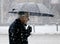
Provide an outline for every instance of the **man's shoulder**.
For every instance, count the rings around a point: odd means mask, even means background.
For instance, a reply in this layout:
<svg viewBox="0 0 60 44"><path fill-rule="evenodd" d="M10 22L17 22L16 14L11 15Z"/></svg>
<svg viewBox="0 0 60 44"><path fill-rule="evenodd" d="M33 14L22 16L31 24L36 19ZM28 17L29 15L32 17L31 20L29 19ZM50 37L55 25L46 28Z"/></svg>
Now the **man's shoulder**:
<svg viewBox="0 0 60 44"><path fill-rule="evenodd" d="M12 27L20 27L21 25L21 21L20 23L19 19L15 19L15 21L9 26Z"/></svg>
<svg viewBox="0 0 60 44"><path fill-rule="evenodd" d="M16 20L13 22L12 23L10 26L11 27L16 27L18 24Z"/></svg>

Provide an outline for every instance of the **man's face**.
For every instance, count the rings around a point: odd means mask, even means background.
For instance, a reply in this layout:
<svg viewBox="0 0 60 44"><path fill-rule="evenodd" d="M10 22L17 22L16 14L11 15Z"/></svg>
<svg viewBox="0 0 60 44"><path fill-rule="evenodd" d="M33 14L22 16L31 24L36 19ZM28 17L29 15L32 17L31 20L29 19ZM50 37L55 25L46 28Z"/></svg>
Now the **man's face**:
<svg viewBox="0 0 60 44"><path fill-rule="evenodd" d="M23 14L26 15L21 17L21 22L25 23L25 24L29 21L29 17L28 13Z"/></svg>

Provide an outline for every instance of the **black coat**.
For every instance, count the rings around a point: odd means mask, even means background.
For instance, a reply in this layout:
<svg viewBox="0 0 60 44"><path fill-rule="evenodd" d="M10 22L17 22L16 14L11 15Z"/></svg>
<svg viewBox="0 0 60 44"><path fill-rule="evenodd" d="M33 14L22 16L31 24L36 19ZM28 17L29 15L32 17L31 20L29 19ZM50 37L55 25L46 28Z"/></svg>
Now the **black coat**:
<svg viewBox="0 0 60 44"><path fill-rule="evenodd" d="M18 19L17 19L10 25L9 32L9 43L12 44L28 44L28 40L26 39L30 36L30 32L32 31L32 29L29 25L27 29L25 28L26 24L22 24L20 20Z"/></svg>

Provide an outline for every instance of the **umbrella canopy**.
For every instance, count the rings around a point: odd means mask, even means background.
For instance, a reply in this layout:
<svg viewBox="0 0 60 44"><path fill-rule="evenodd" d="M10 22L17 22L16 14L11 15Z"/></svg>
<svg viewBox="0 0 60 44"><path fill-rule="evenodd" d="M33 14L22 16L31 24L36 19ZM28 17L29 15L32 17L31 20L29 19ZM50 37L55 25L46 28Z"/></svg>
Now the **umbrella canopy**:
<svg viewBox="0 0 60 44"><path fill-rule="evenodd" d="M53 17L55 15L52 15L52 12L45 6L41 3L20 3L16 4L13 8L12 11L8 12L11 13L19 13L17 12L24 11L32 13L30 14L33 15L40 16L38 15L43 16L49 16Z"/></svg>

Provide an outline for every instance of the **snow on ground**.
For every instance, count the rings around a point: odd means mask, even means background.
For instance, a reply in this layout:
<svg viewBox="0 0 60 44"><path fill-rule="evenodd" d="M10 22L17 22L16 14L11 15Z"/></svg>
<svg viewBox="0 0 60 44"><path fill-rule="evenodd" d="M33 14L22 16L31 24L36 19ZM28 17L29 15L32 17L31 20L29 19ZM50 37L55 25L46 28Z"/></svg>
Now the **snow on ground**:
<svg viewBox="0 0 60 44"><path fill-rule="evenodd" d="M28 39L28 43L31 44L60 44L60 35L31 35ZM0 44L9 44L9 40L8 35L0 35Z"/></svg>

